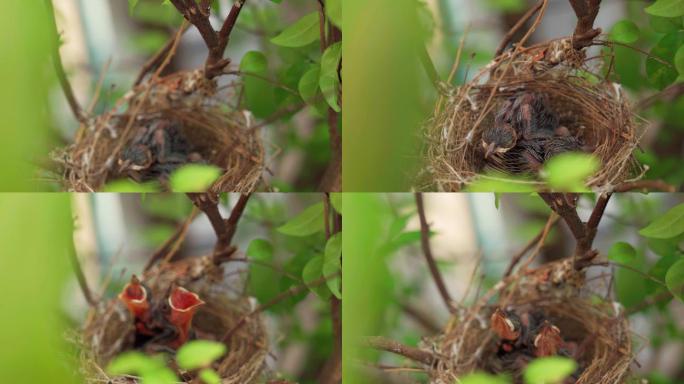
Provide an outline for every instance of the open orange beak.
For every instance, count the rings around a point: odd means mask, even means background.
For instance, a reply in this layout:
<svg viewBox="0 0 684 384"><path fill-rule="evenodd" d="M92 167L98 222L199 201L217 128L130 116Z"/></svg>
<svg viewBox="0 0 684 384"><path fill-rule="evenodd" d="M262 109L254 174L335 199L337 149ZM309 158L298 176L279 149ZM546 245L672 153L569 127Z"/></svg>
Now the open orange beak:
<svg viewBox="0 0 684 384"><path fill-rule="evenodd" d="M176 348L187 341L193 317L195 313L205 302L200 299L198 295L181 287L175 287L169 296L168 301L170 308L170 316L169 320L177 329L180 335L172 347Z"/></svg>
<svg viewBox="0 0 684 384"><path fill-rule="evenodd" d="M117 297L125 303L131 313L138 319L142 319L146 316L149 309L149 303L147 295L147 291L140 282L136 275L133 275L130 282L125 286Z"/></svg>

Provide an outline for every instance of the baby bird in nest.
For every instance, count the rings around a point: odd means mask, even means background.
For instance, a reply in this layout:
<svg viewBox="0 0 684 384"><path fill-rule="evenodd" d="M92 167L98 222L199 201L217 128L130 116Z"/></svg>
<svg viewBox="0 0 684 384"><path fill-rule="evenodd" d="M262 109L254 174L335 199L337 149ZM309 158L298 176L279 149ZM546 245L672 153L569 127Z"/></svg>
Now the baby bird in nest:
<svg viewBox="0 0 684 384"><path fill-rule="evenodd" d="M176 350L192 337L191 327L193 318L198 309L205 304L198 295L182 287L172 284L164 296L154 300L148 287L141 282L134 274L130 281L117 297L125 304L132 316L135 328L135 340L134 347L154 352L162 350Z"/></svg>
<svg viewBox="0 0 684 384"><path fill-rule="evenodd" d="M506 310L497 307L490 317L490 328L499 338L497 349L496 358L491 361L489 369L495 373L505 372L512 373L517 377L533 359L538 358L558 355L576 358L575 353L571 353L576 349L573 343L567 343L562 339L560 329L556 326L542 313L538 311L524 311L519 314L514 310Z"/></svg>
<svg viewBox="0 0 684 384"><path fill-rule="evenodd" d="M162 119L155 119L141 129L128 146L124 148L118 161L119 173L129 177L137 182L143 182L158 179L165 181L174 170L187 163L203 162L202 156L198 153L192 151L189 144L183 135L181 127L178 123Z"/></svg>
<svg viewBox="0 0 684 384"><path fill-rule="evenodd" d="M513 174L538 172L546 161L561 153L580 150L582 146L578 139L570 135L567 129L559 125L559 117L551 108L547 97L539 93L526 92L507 99L496 115L494 124L482 133L482 144L486 164L496 169Z"/></svg>

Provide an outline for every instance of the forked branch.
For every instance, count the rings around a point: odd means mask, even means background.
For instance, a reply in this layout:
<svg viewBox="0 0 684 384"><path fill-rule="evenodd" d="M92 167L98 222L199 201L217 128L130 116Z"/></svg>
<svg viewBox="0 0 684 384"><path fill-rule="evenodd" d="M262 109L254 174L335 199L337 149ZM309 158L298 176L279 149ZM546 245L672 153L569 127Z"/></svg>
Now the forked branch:
<svg viewBox="0 0 684 384"><path fill-rule="evenodd" d="M184 17L197 28L209 51L209 54L205 64L206 77L211 78L219 75L230 62L230 60L222 58L237 20L246 0L236 0L228 15L219 31L216 31L211 24L210 20L211 6L211 1L203 0L198 3L193 0L171 0L171 2Z"/></svg>
<svg viewBox="0 0 684 384"><path fill-rule="evenodd" d="M581 49L591 44L592 40L602 32L600 28L594 28L594 23L599 11L601 0L569 0L578 20L573 35L573 47L576 49Z"/></svg>
<svg viewBox="0 0 684 384"><path fill-rule="evenodd" d="M570 194L548 193L539 193L540 196L553 211L554 211L566 222L576 241L576 246L574 254L574 266L577 270L581 269L589 263L598 254L592 249L598 226L612 194L608 193L599 195L597 202L587 222L583 222L578 215L575 204L570 202L576 197Z"/></svg>
<svg viewBox="0 0 684 384"><path fill-rule="evenodd" d="M247 202L252 194L242 194L232 211L228 219L224 219L221 214L218 207L219 203L219 195L215 193L190 193L188 196L195 206L205 213L211 224L217 238L213 253L214 262L218 264L226 258L231 256L234 250L231 245L238 223L244 212Z"/></svg>

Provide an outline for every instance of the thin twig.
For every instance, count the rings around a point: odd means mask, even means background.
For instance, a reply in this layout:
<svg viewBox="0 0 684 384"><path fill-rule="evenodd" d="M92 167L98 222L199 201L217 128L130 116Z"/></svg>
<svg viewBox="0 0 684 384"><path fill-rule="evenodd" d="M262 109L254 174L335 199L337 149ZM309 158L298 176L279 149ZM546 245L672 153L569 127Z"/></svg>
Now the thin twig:
<svg viewBox="0 0 684 384"><path fill-rule="evenodd" d="M87 120L87 116L84 113L82 108L76 98L72 87L69 81L64 68L59 49L60 47L60 34L57 25L52 0L45 0L50 26L55 37L52 42L51 47L51 55L54 69L64 94L74 116L81 124L85 124Z"/></svg>
<svg viewBox="0 0 684 384"><path fill-rule="evenodd" d="M613 191L618 193L638 190L641 191L652 191L669 192L671 193L676 191L675 187L661 180L637 180L639 181L628 182L624 182L616 186Z"/></svg>
<svg viewBox="0 0 684 384"><path fill-rule="evenodd" d="M663 90L659 92L649 96L641 100L636 104L635 109L640 110L646 109L655 103L660 100L668 102L672 102L684 94L684 83L676 83L669 86Z"/></svg>
<svg viewBox="0 0 684 384"><path fill-rule="evenodd" d="M665 290L653 296L648 297L640 303L630 307L625 310L625 314L629 316L630 315L637 313L653 305L673 298L673 294L669 291Z"/></svg>
<svg viewBox="0 0 684 384"><path fill-rule="evenodd" d="M180 34L182 36L189 28L190 24L184 22L180 27L180 31L172 36L162 48L151 58L144 64L135 81L133 85L138 85L142 83L146 75L152 71L160 65L174 46L176 39L176 35Z"/></svg>
<svg viewBox="0 0 684 384"><path fill-rule="evenodd" d="M150 258L144 268L144 271L148 271L156 262L162 259L170 259L178 248L178 246L182 241L186 234L190 224L198 214L199 210L194 206L193 209L188 217L178 226L176 230L154 253Z"/></svg>
<svg viewBox="0 0 684 384"><path fill-rule="evenodd" d="M534 248L534 247L540 240L545 233L546 225L541 229L540 229L539 233L526 244L524 248L523 248L513 256L503 276L505 278L511 275L515 267L520 261L528 252ZM551 227L557 223L559 216L557 215L551 215Z"/></svg>
<svg viewBox="0 0 684 384"><path fill-rule="evenodd" d="M554 212L549 217L543 229L540 237L531 255L525 262L521 267L521 270L526 270L528 267L534 260L540 252L541 248L544 244L549 233L554 223L556 222L557 216Z"/></svg>
<svg viewBox="0 0 684 384"><path fill-rule="evenodd" d="M408 315L417 323L425 329L433 334L437 334L443 331L436 321L410 304L406 302L400 302L399 304L402 310Z"/></svg>
<svg viewBox="0 0 684 384"><path fill-rule="evenodd" d="M436 263L431 250L429 240L429 236L430 230L425 215L422 193L416 193L415 197L417 209L419 215L421 231L421 245L430 271L440 294L448 310L452 313L456 312L452 300L448 292L445 284Z"/></svg>
<svg viewBox="0 0 684 384"><path fill-rule="evenodd" d="M376 349L386 351L403 356L410 359L424 364L430 366L434 363L435 359L432 353L413 347L407 346L393 340L378 336L374 336L365 338L365 344L370 347Z"/></svg>
<svg viewBox="0 0 684 384"><path fill-rule="evenodd" d="M97 300L93 297L92 292L89 287L84 273L79 262L76 250L74 246L73 241L70 241L70 248L68 252L76 278L86 301L92 308L97 304Z"/></svg>
<svg viewBox="0 0 684 384"><path fill-rule="evenodd" d="M513 37L524 25L526 23L533 17L535 13L541 9L544 4L544 0L540 0L535 6L527 11L520 19L504 36L497 49L494 56L496 57L500 55L505 49L510 42Z"/></svg>
<svg viewBox="0 0 684 384"><path fill-rule="evenodd" d="M330 279L338 277L340 273L328 276L323 276L313 281L307 283L289 287L286 291L280 293L267 302L259 306L249 313L244 315L233 327L226 332L222 338L223 343L229 341L232 334L244 325L249 317L256 315L290 297L295 296L304 291L310 289L317 287L325 283Z"/></svg>

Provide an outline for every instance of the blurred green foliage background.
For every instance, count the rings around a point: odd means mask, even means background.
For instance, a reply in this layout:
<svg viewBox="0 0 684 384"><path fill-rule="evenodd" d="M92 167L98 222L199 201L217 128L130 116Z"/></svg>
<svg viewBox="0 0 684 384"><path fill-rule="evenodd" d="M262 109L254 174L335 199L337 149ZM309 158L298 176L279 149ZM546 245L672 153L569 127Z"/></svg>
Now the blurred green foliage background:
<svg viewBox="0 0 684 384"><path fill-rule="evenodd" d="M5 381L28 383L48 383L63 384L80 382L74 375L76 368L69 357L69 350L65 338L66 322L61 309L71 268L67 256L71 246L72 224L68 194L19 194L1 193L0 200L0 288L3 293L0 308L3 314L0 318L0 373Z"/></svg>

